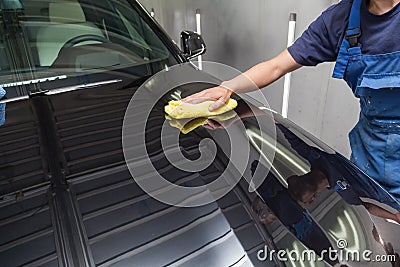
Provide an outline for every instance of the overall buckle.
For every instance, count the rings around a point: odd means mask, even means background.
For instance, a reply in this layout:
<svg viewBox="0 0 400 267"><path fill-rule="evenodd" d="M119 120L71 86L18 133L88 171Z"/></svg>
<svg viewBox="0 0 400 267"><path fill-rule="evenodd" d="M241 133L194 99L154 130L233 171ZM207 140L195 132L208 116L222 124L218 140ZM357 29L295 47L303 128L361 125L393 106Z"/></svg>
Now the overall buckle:
<svg viewBox="0 0 400 267"><path fill-rule="evenodd" d="M336 183L335 189L338 191L342 191L347 189L348 187L348 183L344 180L338 180Z"/></svg>
<svg viewBox="0 0 400 267"><path fill-rule="evenodd" d="M349 47L348 45L347 49L358 46L361 48L363 44L359 43L359 38L361 35L361 29L358 25L358 27L350 28L346 30L345 37L348 41L349 43Z"/></svg>

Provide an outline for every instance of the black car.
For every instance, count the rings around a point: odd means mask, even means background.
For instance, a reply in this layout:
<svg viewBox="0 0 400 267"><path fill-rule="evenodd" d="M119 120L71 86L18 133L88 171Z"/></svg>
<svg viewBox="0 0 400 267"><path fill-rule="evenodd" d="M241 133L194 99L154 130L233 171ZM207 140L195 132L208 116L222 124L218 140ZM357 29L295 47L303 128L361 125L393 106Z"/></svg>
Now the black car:
<svg viewBox="0 0 400 267"><path fill-rule="evenodd" d="M400 203L349 161L291 122L270 111L255 99L237 95L236 115L213 130L200 126L183 135L165 119L164 107L171 100L176 100L218 83L218 79L198 69L188 61L206 50L200 35L185 30L182 35L182 52L138 2L130 0L0 0L0 82L4 91L0 103L0 266L300 266L326 266L338 264L353 266L399 266L400 229L396 215L400 210ZM222 176L230 190L220 198L213 199L213 192L206 192L207 204L188 207L179 203L165 203L157 197L170 189L161 187L154 198L137 181L156 181L145 162L149 162L158 175L173 184L188 187L198 187L211 184ZM191 82L171 88L160 86L154 75L160 71L167 72L175 67ZM244 173L228 167L234 155L230 149L239 145L231 142L229 132L239 137L249 150L241 157ZM193 172L180 167L170 159L179 154L198 165L207 160L202 169ZM139 135L144 135L145 156L134 145L126 147L123 139L140 142ZM134 114L128 114L131 100L140 91L144 96ZM174 147L163 146L162 129L168 129L167 137L178 141ZM214 153L213 160L201 156L208 149ZM359 252L360 260L354 252L349 259L344 251ZM294 257L296 253L314 256L310 258ZM189 194L181 203L198 198ZM144 131L139 126L140 122L144 122Z"/></svg>

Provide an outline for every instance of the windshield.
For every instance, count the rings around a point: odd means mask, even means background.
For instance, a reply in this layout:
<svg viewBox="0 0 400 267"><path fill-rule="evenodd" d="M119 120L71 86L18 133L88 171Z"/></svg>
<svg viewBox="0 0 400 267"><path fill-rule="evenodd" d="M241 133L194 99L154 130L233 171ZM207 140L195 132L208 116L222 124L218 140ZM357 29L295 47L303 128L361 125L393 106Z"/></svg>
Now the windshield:
<svg viewBox="0 0 400 267"><path fill-rule="evenodd" d="M30 91L40 91L40 87L45 83L99 72L124 70L130 77L137 78L147 77L166 67L177 63L169 51L153 29L145 21L128 0L106 0L102 1L86 0L73 0L69 1L51 0L1 0L0 23L0 84L7 92L6 98L26 94Z"/></svg>

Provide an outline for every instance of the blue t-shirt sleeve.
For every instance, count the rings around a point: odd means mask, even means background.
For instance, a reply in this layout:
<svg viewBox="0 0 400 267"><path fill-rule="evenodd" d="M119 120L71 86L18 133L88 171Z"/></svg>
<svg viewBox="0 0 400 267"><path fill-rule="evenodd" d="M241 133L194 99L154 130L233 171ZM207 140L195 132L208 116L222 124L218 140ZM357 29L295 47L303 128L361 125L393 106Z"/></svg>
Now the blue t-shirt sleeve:
<svg viewBox="0 0 400 267"><path fill-rule="evenodd" d="M0 103L0 126L2 126L5 122L5 110L6 104L4 103ZM0 85L0 100L5 96L6 92Z"/></svg>
<svg viewBox="0 0 400 267"><path fill-rule="evenodd" d="M314 66L323 62L331 62L336 60L337 56L343 36L345 27L346 27L351 6L351 1L347 0L343 0L337 4L330 7L321 14L315 21L311 23L306 31L295 41L293 45L287 49L296 62L304 66Z"/></svg>

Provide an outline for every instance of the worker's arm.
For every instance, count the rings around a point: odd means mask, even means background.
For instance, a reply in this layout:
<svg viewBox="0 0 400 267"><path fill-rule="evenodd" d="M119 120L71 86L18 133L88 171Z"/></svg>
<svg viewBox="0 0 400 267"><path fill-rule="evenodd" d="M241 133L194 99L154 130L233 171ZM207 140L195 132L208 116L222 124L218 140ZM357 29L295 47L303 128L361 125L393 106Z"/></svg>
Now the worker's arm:
<svg viewBox="0 0 400 267"><path fill-rule="evenodd" d="M369 213L375 216L386 219L390 219L400 224L400 212L398 212L395 214L392 213L376 205L371 203L363 202L363 206L367 209Z"/></svg>
<svg viewBox="0 0 400 267"><path fill-rule="evenodd" d="M296 70L302 66L296 62L287 50L286 50L271 60L260 63L238 76L231 80L223 82L220 86L207 89L183 99L183 101L191 103L199 103L208 100L215 100L216 102L209 107L211 111L221 107L230 97L234 93L243 93L253 91L257 89L262 88L274 82L287 73Z"/></svg>

